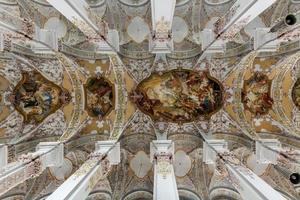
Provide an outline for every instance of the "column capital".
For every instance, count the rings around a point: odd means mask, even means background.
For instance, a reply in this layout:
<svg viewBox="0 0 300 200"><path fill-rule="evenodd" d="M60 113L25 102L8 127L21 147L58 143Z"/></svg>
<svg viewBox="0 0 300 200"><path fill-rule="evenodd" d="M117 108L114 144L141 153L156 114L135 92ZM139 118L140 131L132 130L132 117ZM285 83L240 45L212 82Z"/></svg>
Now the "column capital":
<svg viewBox="0 0 300 200"><path fill-rule="evenodd" d="M255 30L254 41L254 50L258 50L260 52L276 52L279 46L279 43L281 43L277 40L273 40L277 38L277 33L272 33L269 28L258 28Z"/></svg>
<svg viewBox="0 0 300 200"><path fill-rule="evenodd" d="M257 141L256 142L256 146L255 155L258 162L258 163L263 164L277 164L277 151L281 149L281 145L279 141L276 139L261 139Z"/></svg>
<svg viewBox="0 0 300 200"><path fill-rule="evenodd" d="M42 142L38 144L36 148L36 153L38 154L42 154L41 156L41 160L44 167L54 167L54 166L58 167L62 165L64 160L64 148L63 143L57 142Z"/></svg>
<svg viewBox="0 0 300 200"><path fill-rule="evenodd" d="M115 140L110 140L108 141L100 141L96 142L95 147L95 151L93 154L96 156L102 157L103 156L106 154L107 154L107 157L111 165L116 165L120 163L120 143Z"/></svg>
<svg viewBox="0 0 300 200"><path fill-rule="evenodd" d="M98 49L96 50L100 53L107 54L113 54L117 52L115 51L119 51L119 35L117 30L113 29L108 29L106 35L104 35L105 38L96 37L99 39L93 39L90 41L94 41L97 45L98 43Z"/></svg>
<svg viewBox="0 0 300 200"><path fill-rule="evenodd" d="M53 52L58 50L58 40L57 35L55 30L52 30L42 29L37 26L35 28L35 39L43 43L38 43L36 42L32 44L32 50L37 53L44 53L53 54L55 53Z"/></svg>
<svg viewBox="0 0 300 200"><path fill-rule="evenodd" d="M150 143L150 158L151 162L155 161L164 160L169 162L172 163L174 156L174 142L173 142L170 140L155 140Z"/></svg>
<svg viewBox="0 0 300 200"><path fill-rule="evenodd" d="M98 18L93 12L87 2L83 0L76 0L78 1L70 0L46 0L64 16L69 20L80 30L87 36L88 40L98 45L97 51L104 54L113 54L119 51L119 36L117 30L111 29L110 31L107 24L103 20Z"/></svg>
<svg viewBox="0 0 300 200"><path fill-rule="evenodd" d="M172 31L172 23L175 9L176 1L177 0L163 0L165 1L157 0L151 0L152 22L152 35L150 36L149 43L149 48L150 52L155 53L171 53L174 49Z"/></svg>
<svg viewBox="0 0 300 200"><path fill-rule="evenodd" d="M27 180L31 178L38 177L43 171L46 167L59 166L63 163L64 156L63 151L63 144L56 142L42 142L37 145L35 152L24 154L20 156L16 162L10 163L3 168L0 173L0 196L2 195L14 187Z"/></svg>
<svg viewBox="0 0 300 200"><path fill-rule="evenodd" d="M70 177L55 191L46 199L50 200L69 199L67 200L83 199L87 198L87 197L94 187L98 182L100 180L106 177L108 173L112 168L111 165L117 165L120 161L120 144L115 140L111 140L107 141L100 141L96 142L95 146L95 150L89 157L81 167Z"/></svg>
<svg viewBox="0 0 300 200"><path fill-rule="evenodd" d="M207 140L203 142L203 162L207 164L214 164L217 158L217 152L220 153L228 152L228 143L224 140Z"/></svg>
<svg viewBox="0 0 300 200"><path fill-rule="evenodd" d="M222 40L217 40L215 32L211 29L203 29L202 33L201 42L202 50L205 50L206 48L206 53L224 53L225 51L225 49L226 41Z"/></svg>
<svg viewBox="0 0 300 200"><path fill-rule="evenodd" d="M231 152L228 151L227 141L223 140L207 140L204 144L204 161L208 164L216 164L217 170L222 177L227 177L233 185L238 191L241 195L243 199L248 200L254 199L259 200L274 200L272 199L284 200L281 194L274 189L270 186L262 179L242 164L240 160ZM217 154L220 154L220 159L217 159Z"/></svg>
<svg viewBox="0 0 300 200"><path fill-rule="evenodd" d="M154 179L153 200L162 200L166 199L179 200L179 198L174 170L173 164L174 154L174 143L170 140L155 140L150 143L150 158L152 163L154 163Z"/></svg>

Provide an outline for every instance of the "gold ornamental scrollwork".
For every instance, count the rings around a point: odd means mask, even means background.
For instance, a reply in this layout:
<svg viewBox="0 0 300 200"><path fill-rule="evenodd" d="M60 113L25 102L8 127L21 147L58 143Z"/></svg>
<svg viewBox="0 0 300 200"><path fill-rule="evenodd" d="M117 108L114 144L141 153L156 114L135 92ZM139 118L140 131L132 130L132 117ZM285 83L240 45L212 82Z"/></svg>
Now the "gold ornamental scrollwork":
<svg viewBox="0 0 300 200"><path fill-rule="evenodd" d="M125 123L125 116L127 104L127 92L125 86L125 82L124 71L125 67L122 63L122 61L116 56L118 55L111 55L110 58L112 64L115 77L116 92L116 103L115 101L116 108L115 106L116 115L113 128L111 135L111 139L116 140L121 136Z"/></svg>

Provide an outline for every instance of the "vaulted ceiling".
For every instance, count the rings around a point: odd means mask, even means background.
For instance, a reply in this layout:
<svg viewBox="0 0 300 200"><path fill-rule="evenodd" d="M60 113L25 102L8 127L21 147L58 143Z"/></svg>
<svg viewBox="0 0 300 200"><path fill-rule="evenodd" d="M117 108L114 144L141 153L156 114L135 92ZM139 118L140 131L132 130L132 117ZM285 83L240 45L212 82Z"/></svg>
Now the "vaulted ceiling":
<svg viewBox="0 0 300 200"><path fill-rule="evenodd" d="M151 141L164 136L175 142L175 172L181 200L213 199L241 199L234 186L225 179L215 174L213 170L202 162L203 141L206 137L227 140L232 151L239 155L249 168L254 168L251 159L255 141L263 138L280 140L283 146L299 149L300 145L300 50L299 33L279 42L277 51L256 51L253 46L256 28L270 28L290 13L300 13L300 2L293 0L278 0L239 31L224 42L225 51L204 55L203 42L207 36L203 33L203 29L213 29L216 22L230 11L237 0L177 0L172 24L173 52L166 54L154 54L148 49L152 32L151 0L86 0L95 20L104 21L108 24L108 28L116 30L119 37L119 51L114 55L99 53L97 44L72 22L45 0L0 0L0 23L9 22L13 24L24 23L23 32L4 32L4 50L0 52L0 143L9 144L9 160L13 162L19 155L32 151L40 141L66 140L64 165L59 168L49 169L37 178L29 180L5 194L0 199L43 199L49 195L87 159L87 155L93 151L95 141L106 140L112 137L118 138L121 144L121 163L113 169L108 178L99 182L93 190L88 199L122 199L127 200L152 199L153 177L152 163L149 158ZM58 38L59 50L53 54L36 52L31 48L39 46L30 36L31 28L27 22L32 22L41 29L55 29ZM292 185L275 167L271 167L259 176L291 200L299 199L300 187Z"/></svg>

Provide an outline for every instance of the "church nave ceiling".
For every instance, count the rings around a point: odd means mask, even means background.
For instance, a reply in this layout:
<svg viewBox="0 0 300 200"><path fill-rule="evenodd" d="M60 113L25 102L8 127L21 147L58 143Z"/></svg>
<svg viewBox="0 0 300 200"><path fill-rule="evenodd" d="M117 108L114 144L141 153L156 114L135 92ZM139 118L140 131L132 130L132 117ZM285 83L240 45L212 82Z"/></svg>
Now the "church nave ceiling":
<svg viewBox="0 0 300 200"><path fill-rule="evenodd" d="M152 17L151 0L80 0L87 3L88 23L71 17L55 7L47 0L0 0L0 39L3 35L3 45L0 41L0 144L8 144L9 162L18 161L23 154L34 151L39 142L57 141L64 144L64 159L61 167L49 167L39 176L26 181L0 198L7 200L45 200L70 177L90 158L97 141L111 140L120 142L121 159L119 164L113 167L106 177L96 183L87 200L144 200L153 199L154 175L151 142L155 140L172 140L174 144L173 166L180 200L202 200L241 199L241 195L232 181L222 162L215 164L216 168L203 162L205 157L204 144L209 139L228 141L229 154L238 157L235 161L251 170L289 200L299 199L300 187L292 184L287 177L285 169L276 165L259 167L255 159L255 142L261 139L279 139L283 149L300 149L300 52L299 27L288 34L283 34L276 51L255 48L256 28L270 28L289 13L299 14L300 4L294 0L278 0L252 20L253 14L226 33L221 30L234 14L239 11L239 7L234 8L236 0L177 0L171 29L162 33L172 38L173 50L169 53L155 53L152 46L155 36L154 25L164 31L170 25L164 18L155 25ZM205 29L216 29L213 33L223 45L216 44L212 49L206 49L204 42L210 40ZM298 156L289 160L281 154L280 160L291 169L300 171ZM38 37L45 34L44 30L55 30L57 40L46 47L39 40L51 41L51 31L46 38ZM2 28L1 23L11 23L14 31Z"/></svg>

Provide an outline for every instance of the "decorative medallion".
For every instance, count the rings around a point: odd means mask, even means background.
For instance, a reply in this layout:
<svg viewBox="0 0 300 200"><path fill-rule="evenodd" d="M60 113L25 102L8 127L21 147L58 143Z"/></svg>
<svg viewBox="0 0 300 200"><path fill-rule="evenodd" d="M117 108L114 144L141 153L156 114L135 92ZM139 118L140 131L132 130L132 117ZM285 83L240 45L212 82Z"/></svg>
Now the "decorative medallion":
<svg viewBox="0 0 300 200"><path fill-rule="evenodd" d="M70 102L71 96L69 92L65 89L55 84L44 77L40 73L36 71L29 72L22 72L22 79L17 85L12 93L11 100L17 111L23 115L25 123L34 123L34 124L42 122L45 118L56 111L64 105Z"/></svg>
<svg viewBox="0 0 300 200"><path fill-rule="evenodd" d="M299 77L293 87L292 92L292 99L297 108L300 110L300 79Z"/></svg>
<svg viewBox="0 0 300 200"><path fill-rule="evenodd" d="M113 86L108 80L103 77L99 76L100 77L93 77L88 79L85 85L86 103L86 107L88 114L92 117L97 117L101 119L108 114L109 114L114 107L114 93Z"/></svg>
<svg viewBox="0 0 300 200"><path fill-rule="evenodd" d="M273 100L270 95L271 86L271 82L266 75L262 74L263 73L256 72L250 79L245 81L243 90L242 91L242 101L244 105L244 107L252 113L256 115L260 115L267 114L270 109L272 108Z"/></svg>
<svg viewBox="0 0 300 200"><path fill-rule="evenodd" d="M223 87L217 80L211 77L208 73L204 72L199 73L194 71L181 69L179 70L174 70L166 72L160 75L161 74L154 73L148 78L142 81L131 95L132 100L134 101L141 111L148 115L154 120L158 121L183 122L189 122L198 120L202 117L208 118L222 107L223 103Z"/></svg>

